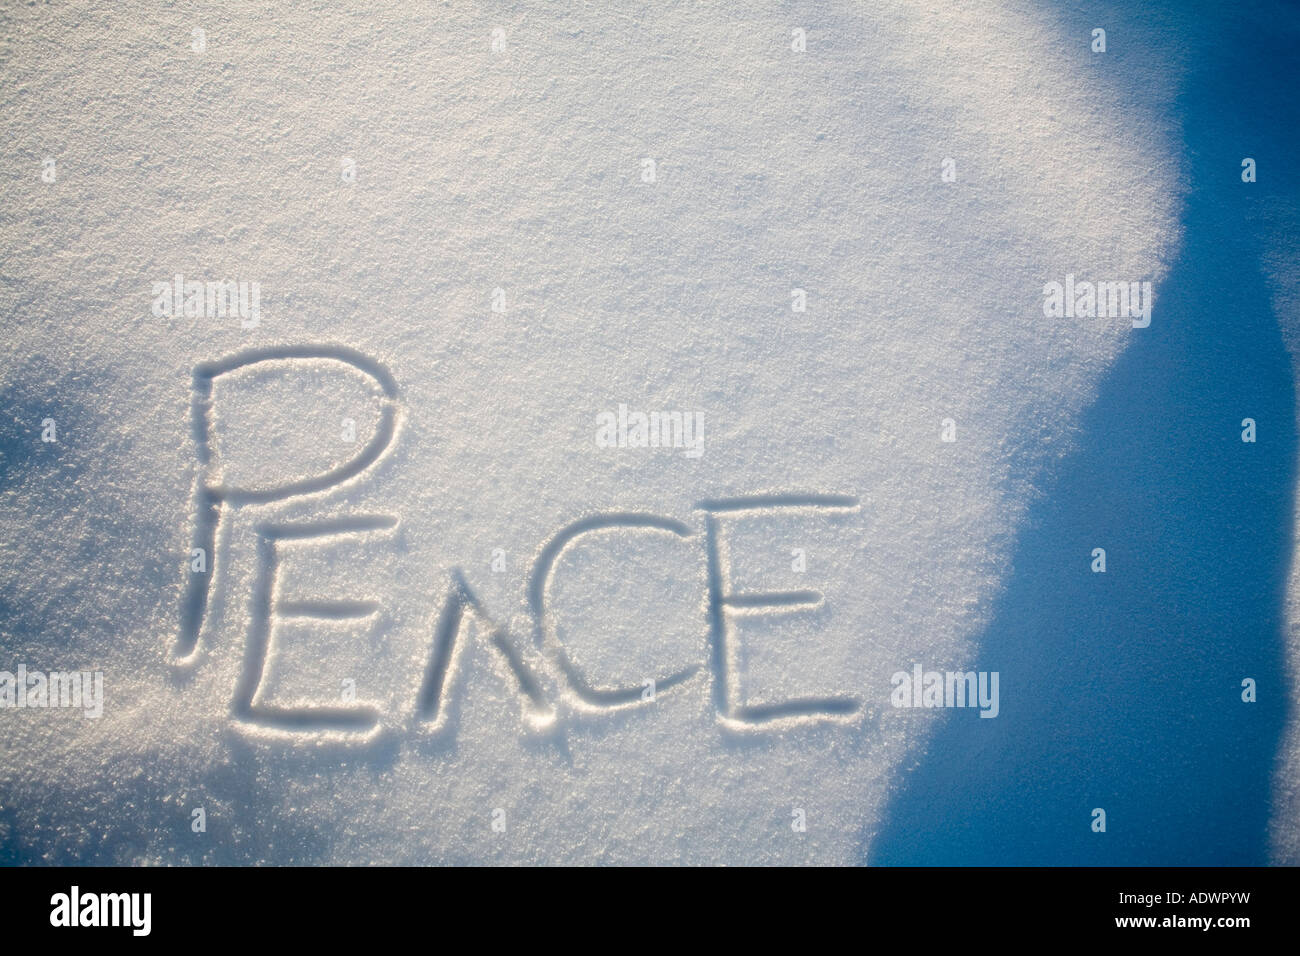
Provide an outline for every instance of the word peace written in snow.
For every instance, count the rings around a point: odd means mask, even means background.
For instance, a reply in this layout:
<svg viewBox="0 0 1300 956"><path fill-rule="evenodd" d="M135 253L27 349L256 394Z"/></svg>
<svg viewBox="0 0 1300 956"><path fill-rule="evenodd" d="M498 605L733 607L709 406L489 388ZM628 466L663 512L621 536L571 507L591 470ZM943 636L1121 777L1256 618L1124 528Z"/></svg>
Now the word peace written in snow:
<svg viewBox="0 0 1300 956"><path fill-rule="evenodd" d="M395 444L401 408L396 382L384 367L364 355L342 347L324 346L247 351L196 368L193 385L193 427L199 464L190 568L172 653L175 665L195 667L211 638L206 620L215 565L207 567L224 520L234 511L316 494L362 476ZM662 691L684 684L697 675L708 675L717 719L729 729L756 729L801 721L851 718L861 710L860 700L847 696L799 698L753 705L743 700L737 678L735 617L814 610L825 602L817 590L734 593L731 588L724 526L749 514L791 509L848 512L859 507L855 497L835 494L766 494L701 502L707 568L706 607L709 644L706 660L630 687L598 685L576 666L559 639L546 608L553 572L564 551L586 535L606 531L692 538L695 532L681 521L651 513L621 512L587 516L564 527L541 548L526 585L532 638L543 648L564 693L585 710L608 711L647 706ZM320 473L257 489L223 482L213 461L213 383L223 377L255 368L262 373L286 372L305 360L341 363L372 379L382 394L381 414L370 438L350 460ZM258 564L244 658L230 704L233 719L258 732L371 736L381 728L384 715L373 705L352 702L289 707L259 702L274 621L281 617L341 619L371 615L378 607L367 601L273 602L281 542L385 533L397 527L397 516L352 513L313 521L255 523ZM468 614L487 626L493 648L502 655L518 685L527 722L541 728L556 721L556 705L547 697L537 667L526 662L510 632L492 620L458 568L451 570L449 586L432 632L431 647L419 689L404 720L427 732L447 729L450 697L464 622Z"/></svg>

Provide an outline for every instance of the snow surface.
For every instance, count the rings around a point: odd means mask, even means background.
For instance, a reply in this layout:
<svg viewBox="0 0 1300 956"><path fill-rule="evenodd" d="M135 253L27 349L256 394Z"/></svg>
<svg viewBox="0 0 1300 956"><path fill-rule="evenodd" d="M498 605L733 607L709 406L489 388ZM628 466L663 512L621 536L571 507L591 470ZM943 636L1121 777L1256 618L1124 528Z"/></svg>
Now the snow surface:
<svg viewBox="0 0 1300 956"><path fill-rule="evenodd" d="M1220 247L1189 218L1211 143L1224 150L1222 203L1237 195L1242 146L1194 120L1223 104L1192 98L1217 46L1295 35L1296 14L1248 8L1242 38L1222 39L1216 13L1014 3L366 4L265 9L243 1L215 4L9 5L0 10L3 124L0 283L6 361L0 373L0 668L104 671L104 716L33 709L0 712L0 857L7 862L218 863L670 862L711 863L993 862L1092 857L1126 862L1235 861L1256 844L1196 840L1160 799L1226 818L1239 809L1235 790L1168 791L1192 714L1130 706L1217 633L1177 617L1187 598L1139 584L1152 568L1122 536L1158 514L1218 514L1223 488L1184 502L1080 497L1079 515L1105 514L1111 538L1087 526L1026 552L1070 469L1107 466L1095 412L1116 369L1157 381L1216 361L1204 338L1164 338L1175 315L1227 310L1234 294L1168 311L1162 284L1191 251L1209 268ZM1105 585L1144 602L1139 619L1173 621L1169 646L1119 615L1080 674L1052 669L1101 635L1054 617L1000 618L999 606L1040 607L1058 588L1016 590L1024 568L1051 565L1084 589L1096 546L1113 554ZM193 652L179 640L202 485L266 492L344 466L391 419L395 435L373 464L339 484L268 502L223 500L203 628ZM891 675L912 667L1002 671L1000 718L890 707ZM1120 319L1044 318L1042 285L1066 276L1154 283L1152 329ZM152 286L178 275L259 282L262 319L155 317ZM702 414L704 450L598 447L596 416L620 408ZM1214 674L1235 716L1240 676L1260 676L1264 722L1244 751L1272 761L1282 722L1279 643ZM721 656L706 598L712 573L742 592L820 591L809 610L731 615ZM1295 316L1294 217L1275 204L1266 305L1251 313L1280 342L1277 316ZM1238 813L1279 858L1296 862L1300 737L1292 729L1272 820ZM1259 380L1291 420L1264 497L1291 516L1295 404L1284 352ZM345 681L380 724L355 733L311 716L287 730L264 714L342 707ZM251 685L247 663L269 601L315 602L316 615L275 620ZM713 568L705 501L768 494L756 509L723 518ZM1037 756L1064 739L1087 777L1036 778ZM1257 593L1237 600L1281 607L1290 533ZM1108 716L1077 739L1051 715L1080 698ZM448 633L447 694L424 713L422 689ZM269 528L329 521L328 538L261 544ZM1260 807L1270 799L1267 770L1210 764L1197 770L1242 775ZM959 849L950 825L992 809L999 822ZM1151 784L1164 833L1135 832L1152 794L1122 789L1134 777ZM1225 403L1221 454L1239 454L1239 407ZM1280 158L1254 184L1295 201ZM851 714L779 706L806 698L855 700ZM1088 830L1095 807L1131 808L1103 837ZM776 704L776 721L731 720L719 709ZM457 633L443 615L456 593L476 601ZM240 355L260 363L205 380L204 365ZM194 424L195 385L211 380L211 412ZM846 496L851 506L794 508L802 496ZM1145 738L1171 769L1143 777ZM600 525L600 515L654 516L652 526ZM1024 794L1024 805L981 799L993 785ZM964 800L961 808L927 797L926 780ZM349 617L339 601L374 602L373 613ZM1155 366L1131 370L1146 334ZM1107 28L1108 52L1090 51L1093 27ZM536 584L536 563L554 559L548 587ZM561 549L546 549L561 532L588 528ZM43 419L57 420L58 442L40 441Z"/></svg>

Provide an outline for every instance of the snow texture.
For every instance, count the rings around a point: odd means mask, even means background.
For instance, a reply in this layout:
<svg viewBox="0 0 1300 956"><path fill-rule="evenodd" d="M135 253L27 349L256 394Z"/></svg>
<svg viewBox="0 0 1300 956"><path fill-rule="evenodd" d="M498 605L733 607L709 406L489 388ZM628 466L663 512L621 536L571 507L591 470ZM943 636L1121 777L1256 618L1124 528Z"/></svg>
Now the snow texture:
<svg viewBox="0 0 1300 956"><path fill-rule="evenodd" d="M960 3L586 3L158 4L127 1L0 8L0 323L0 670L103 671L103 717L34 706L0 710L0 860L12 863L1135 863L1300 862L1300 731L1284 725L1300 686L1293 550L1296 404L1288 348L1296 346L1294 9L1279 5ZM891 674L924 669L1000 672L1001 713L891 706ZM1153 320L1044 316L1044 284L1066 279L1152 283ZM623 407L702 420L701 448L603 447L598 417ZM257 283L257 315L156 315L178 273L188 281ZM785 597L718 608L710 591ZM1239 441L1243 417L1260 422L1256 445ZM1259 703L1240 700L1243 677L1259 681ZM1108 810L1108 832L1091 832L1094 807ZM1240 180L1245 156L1258 160L1258 182Z"/></svg>

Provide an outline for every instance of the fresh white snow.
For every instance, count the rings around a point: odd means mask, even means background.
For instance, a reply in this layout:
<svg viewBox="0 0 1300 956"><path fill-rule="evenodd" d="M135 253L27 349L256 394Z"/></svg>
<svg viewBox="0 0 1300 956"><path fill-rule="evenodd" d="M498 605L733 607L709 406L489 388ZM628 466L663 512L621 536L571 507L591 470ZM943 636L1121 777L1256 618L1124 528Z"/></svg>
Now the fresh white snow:
<svg viewBox="0 0 1300 956"><path fill-rule="evenodd" d="M129 0L111 5L10 6L0 13L4 127L0 249L3 415L22 440L6 444L0 487L0 668L103 671L103 717L29 708L0 714L0 842L16 859L118 863L232 862L856 862L870 846L886 800L918 761L940 711L892 709L890 675L918 663L940 671L970 669L1029 505L1064 456L1101 377L1138 331L1125 319L1045 318L1042 285L1067 275L1159 284L1181 239L1178 132L1165 118L1186 65L1156 16L1099 22L1037 4L408 4L282 7L236 2L161 7ZM154 286L175 277L257 282L261 320L153 315ZM598 445L598 415L629 410L700 415L703 452ZM177 645L204 487L224 489L203 627L193 649ZM307 481L358 456L387 420L394 430L372 465L336 484L259 503L231 494ZM710 575L731 593L798 592L785 606L709 610ZM370 707L379 726L348 731L318 714ZM206 437L191 415L198 380L212 382ZM710 516L701 504L758 495L755 507ZM242 354L256 363L207 380L201 368ZM458 632L443 617L458 595L467 608ZM1092 26L1109 28L1108 53L1090 51ZM391 389L342 355L373 362ZM265 619L276 600L305 614ZM57 421L57 442L39 441L44 418Z"/></svg>

